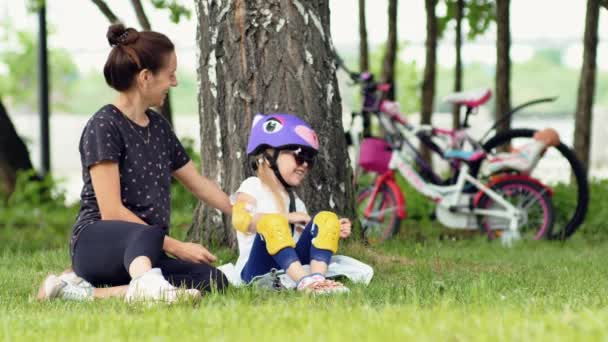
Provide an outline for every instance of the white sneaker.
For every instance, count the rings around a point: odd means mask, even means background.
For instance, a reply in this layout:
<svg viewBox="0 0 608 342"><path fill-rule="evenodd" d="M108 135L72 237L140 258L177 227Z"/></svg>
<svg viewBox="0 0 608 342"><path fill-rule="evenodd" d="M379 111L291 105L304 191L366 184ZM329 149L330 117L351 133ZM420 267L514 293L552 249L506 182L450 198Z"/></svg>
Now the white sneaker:
<svg viewBox="0 0 608 342"><path fill-rule="evenodd" d="M174 303L178 301L181 296L193 299L200 298L201 295L199 291L195 289L182 290L172 285L164 278L160 269L158 268L154 268L138 277L131 280L124 300L130 303L141 301Z"/></svg>
<svg viewBox="0 0 608 342"><path fill-rule="evenodd" d="M37 297L38 300L48 300L56 298L75 301L84 301L93 300L93 288L91 284L74 275L74 276L82 281L78 284L75 284L67 278L61 279L63 278L50 274L43 282L39 290ZM82 283L82 286L78 285Z"/></svg>
<svg viewBox="0 0 608 342"><path fill-rule="evenodd" d="M84 288L93 288L92 284L88 282L82 278L78 276L72 271L73 272L69 272L60 274L58 278L62 280L70 282L74 285Z"/></svg>

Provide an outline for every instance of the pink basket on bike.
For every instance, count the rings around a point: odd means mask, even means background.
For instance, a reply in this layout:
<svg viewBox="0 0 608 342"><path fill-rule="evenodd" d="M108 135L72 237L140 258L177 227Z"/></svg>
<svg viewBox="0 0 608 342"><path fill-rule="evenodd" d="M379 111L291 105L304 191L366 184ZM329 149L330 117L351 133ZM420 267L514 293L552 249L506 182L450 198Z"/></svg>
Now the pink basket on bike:
<svg viewBox="0 0 608 342"><path fill-rule="evenodd" d="M359 157L359 164L364 170L379 173L383 173L389 170L389 164L392 152L389 144L385 140L378 138L366 138L361 142Z"/></svg>

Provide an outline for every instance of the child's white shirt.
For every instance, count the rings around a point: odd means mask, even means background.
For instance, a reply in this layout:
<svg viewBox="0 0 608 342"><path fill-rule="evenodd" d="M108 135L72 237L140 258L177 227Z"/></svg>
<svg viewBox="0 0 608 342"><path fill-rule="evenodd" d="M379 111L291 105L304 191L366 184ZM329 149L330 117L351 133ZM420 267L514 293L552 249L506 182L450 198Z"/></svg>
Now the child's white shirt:
<svg viewBox="0 0 608 342"><path fill-rule="evenodd" d="M244 193L256 199L255 214L274 213L281 213L278 207L272 192L268 187L264 185L258 177L250 177L243 181L232 197L234 200L239 193ZM241 272L249 258L256 234L246 234L239 231L236 232L239 251L239 255L235 267L236 274L240 275ZM296 194L295 196L296 204L296 212L300 212L307 213L305 205ZM289 206L289 198L287 194L284 194L284 202L287 207ZM294 230L294 240L297 242L301 234Z"/></svg>

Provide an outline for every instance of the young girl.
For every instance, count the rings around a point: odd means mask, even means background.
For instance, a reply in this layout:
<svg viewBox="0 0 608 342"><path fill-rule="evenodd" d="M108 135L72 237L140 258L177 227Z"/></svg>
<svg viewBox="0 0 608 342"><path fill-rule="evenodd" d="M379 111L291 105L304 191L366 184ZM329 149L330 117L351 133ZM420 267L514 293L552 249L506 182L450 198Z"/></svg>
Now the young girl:
<svg viewBox="0 0 608 342"><path fill-rule="evenodd" d="M315 132L303 121L294 115L286 114L272 114L267 116L258 114L254 118L247 148L247 155L253 158L252 166L257 172L257 177L250 177L241 184L235 195L232 221L237 233L240 254L235 267L245 283L250 283L254 277L268 273L272 269L283 269L297 284L297 290L315 293L332 293L349 292L348 288L338 282L324 278L331 256L337 251L339 238L348 238L351 232L351 222L345 218L339 219L334 213L327 211L320 212L311 218L307 213L305 205L292 190L300 185L314 164L319 145ZM310 272L306 271L302 264L310 264Z"/></svg>

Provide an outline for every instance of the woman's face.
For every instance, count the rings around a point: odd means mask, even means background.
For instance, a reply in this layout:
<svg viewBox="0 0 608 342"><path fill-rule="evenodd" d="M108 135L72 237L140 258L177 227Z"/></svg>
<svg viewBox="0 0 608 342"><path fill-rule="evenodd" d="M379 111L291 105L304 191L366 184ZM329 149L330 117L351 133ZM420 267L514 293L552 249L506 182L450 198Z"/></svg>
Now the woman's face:
<svg viewBox="0 0 608 342"><path fill-rule="evenodd" d="M284 180L291 186L296 187L301 184L308 173L311 166L309 162L298 157L299 152L301 151L281 150L277 159L277 163L279 171Z"/></svg>
<svg viewBox="0 0 608 342"><path fill-rule="evenodd" d="M150 72L148 76L145 79L143 90L143 96L146 101L151 106L161 107L163 104L170 88L177 86L176 70L177 68L177 58L175 52L173 52L166 57L167 60L162 68L155 74Z"/></svg>

